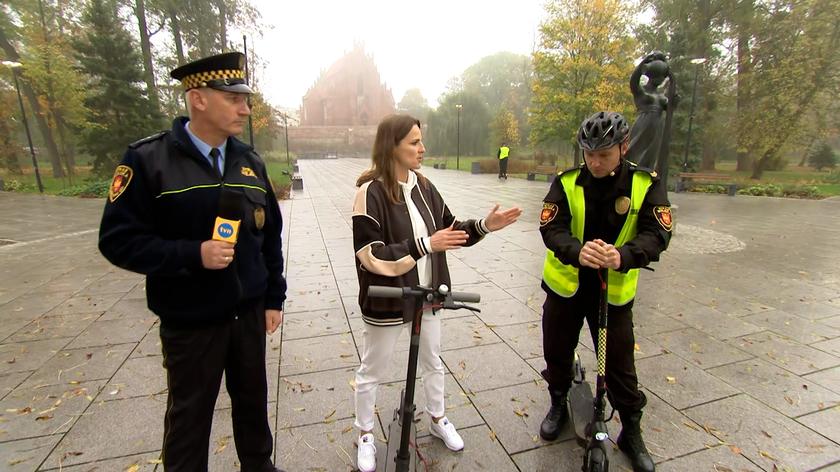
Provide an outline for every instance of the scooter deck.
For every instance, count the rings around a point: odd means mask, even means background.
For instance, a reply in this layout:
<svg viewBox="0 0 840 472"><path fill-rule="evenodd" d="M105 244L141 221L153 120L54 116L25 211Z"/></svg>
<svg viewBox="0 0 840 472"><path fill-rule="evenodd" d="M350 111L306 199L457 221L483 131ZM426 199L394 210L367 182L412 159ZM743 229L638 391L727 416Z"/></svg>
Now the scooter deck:
<svg viewBox="0 0 840 472"><path fill-rule="evenodd" d="M399 408L395 412L393 421L389 425L387 435L387 445L377 449L377 471L382 472L393 472L397 470L396 457L400 445L401 431L401 425L399 415ZM418 457L413 446L409 446L410 455L408 471L413 472L419 470L418 465ZM412 424L410 427L410 444L416 445L416 425Z"/></svg>
<svg viewBox="0 0 840 472"><path fill-rule="evenodd" d="M586 381L579 383L573 383L568 395L569 410L572 424L578 444L585 448L589 440L586 429L588 425L593 419L594 409L593 401L594 397L591 385Z"/></svg>

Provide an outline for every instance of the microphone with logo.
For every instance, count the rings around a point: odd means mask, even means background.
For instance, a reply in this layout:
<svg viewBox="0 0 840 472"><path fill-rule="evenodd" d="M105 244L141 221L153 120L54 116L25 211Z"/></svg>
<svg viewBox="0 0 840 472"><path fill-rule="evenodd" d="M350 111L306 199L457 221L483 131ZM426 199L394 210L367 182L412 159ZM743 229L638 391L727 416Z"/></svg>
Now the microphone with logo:
<svg viewBox="0 0 840 472"><path fill-rule="evenodd" d="M218 215L213 228L212 240L228 242L234 245L237 241L239 228L242 218L242 193L224 188L223 188L220 195Z"/></svg>

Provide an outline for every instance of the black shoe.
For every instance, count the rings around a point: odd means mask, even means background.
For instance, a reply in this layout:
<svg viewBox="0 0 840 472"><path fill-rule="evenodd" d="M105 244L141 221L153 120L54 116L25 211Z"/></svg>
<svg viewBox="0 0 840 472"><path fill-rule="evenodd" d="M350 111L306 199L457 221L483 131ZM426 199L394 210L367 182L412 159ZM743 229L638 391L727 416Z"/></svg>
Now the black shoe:
<svg viewBox="0 0 840 472"><path fill-rule="evenodd" d="M553 391L549 390L551 401L551 407L543 420L540 427L540 436L547 441L552 441L558 438L561 430L568 419L567 396L567 391Z"/></svg>
<svg viewBox="0 0 840 472"><path fill-rule="evenodd" d="M616 443L621 451L623 452L630 458L634 472L655 472L655 465L644 443L641 432L640 423L642 415L642 410L629 412L619 412L622 424L622 429L617 439Z"/></svg>

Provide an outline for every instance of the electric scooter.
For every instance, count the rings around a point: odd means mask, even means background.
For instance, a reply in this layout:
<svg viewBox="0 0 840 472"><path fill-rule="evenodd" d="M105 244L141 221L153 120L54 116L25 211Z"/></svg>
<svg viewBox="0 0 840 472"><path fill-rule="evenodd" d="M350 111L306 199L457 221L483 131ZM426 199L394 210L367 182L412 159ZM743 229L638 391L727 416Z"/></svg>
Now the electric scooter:
<svg viewBox="0 0 840 472"><path fill-rule="evenodd" d="M569 411L577 440L580 445L585 448L582 472L605 472L609 471L608 446L609 438L606 424L609 419L605 419L606 398L605 366L606 362L607 324L607 289L608 269L601 269L598 271L600 282L598 320L598 326L596 391L593 398L591 386L585 379L585 370L576 352L573 367L573 383L569 393Z"/></svg>
<svg viewBox="0 0 840 472"><path fill-rule="evenodd" d="M398 288L400 287L370 286L367 293L371 297L403 299L403 320L412 322L411 329L409 355L405 386L401 393L399 408L395 410L393 419L388 428L387 448L380 448L377 454L377 470L388 472L406 472L419 470L419 462L423 460L418 451L417 452L414 395L423 309L467 309L478 313L480 309L456 302L476 303L480 301L480 294L461 292L451 292L448 286L442 284L437 289L422 286Z"/></svg>

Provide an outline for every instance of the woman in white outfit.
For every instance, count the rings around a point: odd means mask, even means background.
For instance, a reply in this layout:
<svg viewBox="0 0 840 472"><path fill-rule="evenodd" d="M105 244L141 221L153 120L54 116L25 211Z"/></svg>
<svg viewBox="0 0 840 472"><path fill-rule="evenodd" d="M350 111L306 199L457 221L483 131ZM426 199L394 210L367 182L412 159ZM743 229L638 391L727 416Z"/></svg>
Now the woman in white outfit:
<svg viewBox="0 0 840 472"><path fill-rule="evenodd" d="M518 207L499 212L497 204L484 219L458 221L451 213L434 185L419 172L425 150L419 121L407 115L393 115L385 118L379 125L372 154L372 166L359 177L353 207L353 230L357 272L360 286L359 301L365 325L361 364L355 376L356 426L359 430L357 465L362 472L372 471L376 469L374 436L376 391L391 362L398 338L404 326L401 300L367 297L367 290L370 285L401 287L419 285L437 287L443 283L451 287L445 251L475 244L489 232L501 229L516 221L522 211ZM418 364L426 399L425 411L431 418L430 433L443 440L449 449L460 452L465 444L454 426L445 416L444 395L444 367L440 357L440 314L428 309L423 315Z"/></svg>

